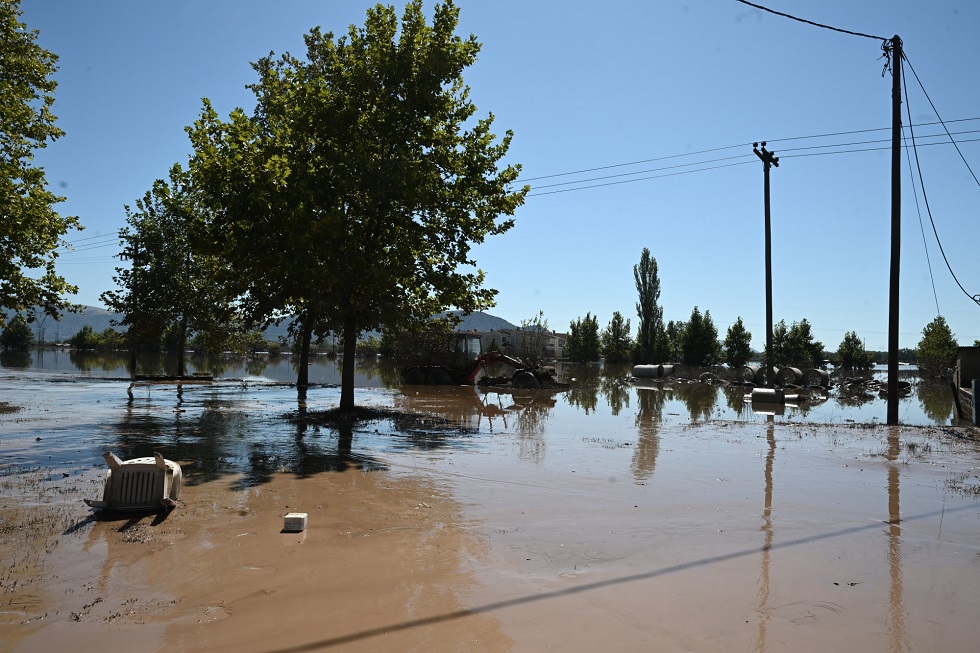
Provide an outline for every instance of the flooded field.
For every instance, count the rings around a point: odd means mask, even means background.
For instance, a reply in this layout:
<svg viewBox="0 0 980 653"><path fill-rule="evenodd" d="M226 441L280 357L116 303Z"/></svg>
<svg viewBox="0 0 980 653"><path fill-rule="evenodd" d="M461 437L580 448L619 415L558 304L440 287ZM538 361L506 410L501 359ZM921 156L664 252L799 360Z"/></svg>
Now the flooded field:
<svg viewBox="0 0 980 653"><path fill-rule="evenodd" d="M361 367L357 403L398 410L397 416L337 428L294 418L336 406L340 395L326 363L310 372L316 386L299 402L288 358L207 384L130 384L111 362L89 368L61 359L0 370L0 651L82 650L201 651L539 651L731 651L974 651L980 630L980 437L922 397L918 386L902 402L902 427L884 427L884 400L874 395L855 409L830 397L808 410L773 416L753 414L741 388L686 384L640 387L583 369L566 371L567 377L587 380L567 393L487 391L471 387L398 387L381 367ZM95 515L81 500L100 497L107 449L126 459L158 451L182 465L185 482L177 509L166 515ZM301 534L282 533L284 513L308 512L309 528Z"/></svg>

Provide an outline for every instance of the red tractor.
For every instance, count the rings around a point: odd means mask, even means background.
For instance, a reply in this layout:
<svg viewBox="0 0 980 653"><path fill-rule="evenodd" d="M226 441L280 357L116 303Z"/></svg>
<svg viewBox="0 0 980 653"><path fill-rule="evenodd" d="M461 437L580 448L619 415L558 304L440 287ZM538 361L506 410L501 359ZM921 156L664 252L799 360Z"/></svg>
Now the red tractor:
<svg viewBox="0 0 980 653"><path fill-rule="evenodd" d="M404 368L402 374L405 384L412 385L509 385L516 388L560 388L568 385L557 383L552 369L527 365L518 358L495 351L483 353L481 337L477 334L461 333L457 339L455 352L427 365L415 365ZM507 376L492 376L487 367L507 366L511 370Z"/></svg>

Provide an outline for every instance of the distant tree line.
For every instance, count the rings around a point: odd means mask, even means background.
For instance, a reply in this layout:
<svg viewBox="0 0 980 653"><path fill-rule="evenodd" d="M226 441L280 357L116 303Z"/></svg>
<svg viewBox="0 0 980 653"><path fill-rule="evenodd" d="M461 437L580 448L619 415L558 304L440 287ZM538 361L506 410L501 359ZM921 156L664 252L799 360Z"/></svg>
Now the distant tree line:
<svg viewBox="0 0 980 653"><path fill-rule="evenodd" d="M727 330L722 341L709 311L694 307L688 320L663 322L663 309L659 304L660 284L656 259L644 247L638 264L634 266L634 280L638 296L636 307L638 326L636 338L630 336L631 324L618 310L600 333L598 318L590 313L571 321L565 348L568 358L576 362L597 361L604 357L608 362L630 362L637 364L678 363L693 366L708 366L723 363L737 368L759 356L764 363L770 355L775 366L822 367L829 363L844 370L867 370L887 360L887 352L866 351L863 341L855 331L846 332L835 353L826 351L823 344L814 337L812 325L806 318L790 324L781 319L773 328L772 352L761 351L761 356L751 349L751 336L740 316ZM916 349L900 349L898 355L903 362L917 363L925 375L940 376L946 375L954 364L958 345L943 316L939 316L923 329L923 335Z"/></svg>

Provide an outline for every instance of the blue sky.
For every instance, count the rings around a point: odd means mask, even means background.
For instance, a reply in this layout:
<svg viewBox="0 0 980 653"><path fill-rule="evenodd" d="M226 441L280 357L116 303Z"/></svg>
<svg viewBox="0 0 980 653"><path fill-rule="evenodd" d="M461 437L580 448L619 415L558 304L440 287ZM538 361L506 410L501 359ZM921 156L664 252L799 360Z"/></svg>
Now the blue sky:
<svg viewBox="0 0 980 653"><path fill-rule="evenodd" d="M772 174L774 317L790 323L806 317L827 349L835 350L846 331L855 330L869 349L887 349L891 154L887 148L891 118L891 76L882 76L881 42L805 25L728 0L585 1L575 0L459 0L462 34L475 34L484 46L478 62L464 73L480 116L493 112L498 134L509 128L516 134L509 155L533 188L511 231L476 248L476 260L500 295L493 313L518 324L542 311L553 330L567 330L570 321L591 312L603 328L617 310L636 324L633 267L647 246L659 264L665 320L686 320L695 306L710 312L721 335L741 315L759 349L765 341L763 172L750 143L765 140L782 160ZM22 0L23 22L40 31L39 44L60 56L55 113L67 135L37 154L52 187L67 198L58 211L79 217L87 230L69 235L77 250L59 257L59 271L80 288L75 302L98 306L101 292L113 288L117 230L124 225L124 209L190 153L183 127L195 121L206 96L224 117L236 105L251 110L254 97L243 87L256 79L249 63L272 52L303 54L303 34L316 25L339 34L362 21L369 2L358 0L225 1ZM878 36L901 35L911 64L975 173L980 177L980 142L980 120L980 88L975 41L980 22L980 3L963 0L768 0L768 6L818 22ZM939 308L963 346L980 338L980 307L958 288L943 262L921 197L922 223L904 157L900 343L913 348ZM919 147L919 158L935 225L953 270L970 295L980 293L980 187L952 145ZM937 117L906 66L912 122L933 123ZM916 126L916 139L934 143L943 126Z"/></svg>

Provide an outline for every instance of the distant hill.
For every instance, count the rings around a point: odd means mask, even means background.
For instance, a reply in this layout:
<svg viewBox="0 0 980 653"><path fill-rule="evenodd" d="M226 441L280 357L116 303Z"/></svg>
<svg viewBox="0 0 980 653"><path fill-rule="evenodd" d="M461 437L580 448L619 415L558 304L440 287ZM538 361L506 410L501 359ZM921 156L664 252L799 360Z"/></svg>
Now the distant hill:
<svg viewBox="0 0 980 653"><path fill-rule="evenodd" d="M456 328L457 331L474 331L485 332L497 330L512 329L518 328L515 325L501 318L480 311L474 312L467 316L461 316L460 311L451 311L439 315L454 314L461 317L461 322Z"/></svg>
<svg viewBox="0 0 980 653"><path fill-rule="evenodd" d="M94 331L101 332L108 328L119 328L111 323L121 321L123 316L103 308L82 305L82 313L66 313L57 321L49 317L41 317L30 325L36 337L40 336L40 331L43 330L43 339L48 342L64 342L80 331L85 325L91 326ZM516 329L515 325L502 318L478 311L464 317L457 327L457 331L478 331L482 332L505 329ZM267 339L273 340L286 336L286 328L285 324L271 327L265 333ZM8 318L13 314L5 308L4 312ZM459 311L448 312L459 315ZM43 316L38 310L36 315Z"/></svg>
<svg viewBox="0 0 980 653"><path fill-rule="evenodd" d="M43 339L48 342L64 342L76 334L86 325L90 326L97 332L101 332L108 328L119 328L110 323L114 320L122 320L122 315L105 309L91 306L82 306L82 313L64 313L59 321L45 315L39 309L35 313L37 320L29 325L37 338L43 330ZM4 308L4 313L8 319L13 315L13 311Z"/></svg>

